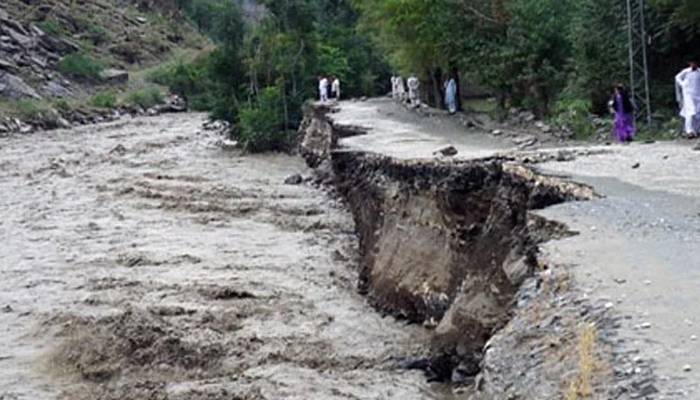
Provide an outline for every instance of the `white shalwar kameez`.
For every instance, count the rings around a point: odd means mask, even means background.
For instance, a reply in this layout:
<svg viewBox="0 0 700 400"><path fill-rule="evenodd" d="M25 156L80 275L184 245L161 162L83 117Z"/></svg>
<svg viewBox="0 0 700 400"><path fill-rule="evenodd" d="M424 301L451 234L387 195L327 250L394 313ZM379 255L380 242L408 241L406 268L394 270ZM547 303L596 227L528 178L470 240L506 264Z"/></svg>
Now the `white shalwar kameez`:
<svg viewBox="0 0 700 400"><path fill-rule="evenodd" d="M693 70L692 68L687 68L676 76L676 84L680 86L682 95L681 104L681 110L680 114L685 120L685 133L692 136L697 135L700 127L700 69Z"/></svg>
<svg viewBox="0 0 700 400"><path fill-rule="evenodd" d="M328 101L328 90L329 84L328 79L324 78L319 81L319 93L320 101L324 102Z"/></svg>
<svg viewBox="0 0 700 400"><path fill-rule="evenodd" d="M338 101L340 100L341 94L340 82L338 78L336 78L332 83L331 90L333 94L335 99Z"/></svg>
<svg viewBox="0 0 700 400"><path fill-rule="evenodd" d="M411 76L408 80L407 83L409 91L409 97L410 105L414 107L420 106L420 99L419 90L420 84L419 80L415 76Z"/></svg>

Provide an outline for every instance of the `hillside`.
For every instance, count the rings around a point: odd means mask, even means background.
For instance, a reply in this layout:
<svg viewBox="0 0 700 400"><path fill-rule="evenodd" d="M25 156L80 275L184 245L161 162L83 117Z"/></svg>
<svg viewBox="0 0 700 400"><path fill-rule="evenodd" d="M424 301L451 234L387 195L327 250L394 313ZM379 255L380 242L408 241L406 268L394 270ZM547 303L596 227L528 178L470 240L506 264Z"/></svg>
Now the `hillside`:
<svg viewBox="0 0 700 400"><path fill-rule="evenodd" d="M78 102L105 90L111 90L110 96L122 95L129 90L142 90L144 85L138 80L139 71L165 62L179 55L195 54L208 45L208 41L182 17L172 1L110 0L50 0L39 2L28 0L4 0L0 6L0 104L0 115L31 116L38 109L49 109L55 100L63 99L62 105ZM112 106L112 98L102 102Z"/></svg>

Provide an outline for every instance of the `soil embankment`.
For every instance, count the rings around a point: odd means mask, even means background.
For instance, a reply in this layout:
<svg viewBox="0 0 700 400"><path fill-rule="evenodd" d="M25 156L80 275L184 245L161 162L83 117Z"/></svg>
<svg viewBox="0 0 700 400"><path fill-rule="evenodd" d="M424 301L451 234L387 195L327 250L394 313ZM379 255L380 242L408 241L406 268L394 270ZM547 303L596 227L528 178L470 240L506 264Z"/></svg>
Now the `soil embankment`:
<svg viewBox="0 0 700 400"><path fill-rule="evenodd" d="M401 135L401 127L374 131L381 120L368 127L329 106L316 106L302 128L301 150L309 165L316 167L321 179L333 183L347 201L353 214L360 241L360 290L366 293L378 309L432 329L429 359L412 365L425 369L431 378L463 383L477 381L485 398L556 398L566 392L568 384L579 379L571 374L562 378L562 373L576 369L579 329L587 321L604 322L602 312L577 301L569 289L566 271L556 270L537 258L538 244L551 238L569 234L565 227L533 215L530 211L571 200L587 200L596 197L591 187L540 174L493 152L490 157L471 158L485 148L472 148L467 158L459 159L418 155L426 152L426 143L416 144L416 135ZM602 382L608 378L605 373L589 378L604 392ZM457 147L468 148L467 138ZM366 145L374 139L377 146Z"/></svg>

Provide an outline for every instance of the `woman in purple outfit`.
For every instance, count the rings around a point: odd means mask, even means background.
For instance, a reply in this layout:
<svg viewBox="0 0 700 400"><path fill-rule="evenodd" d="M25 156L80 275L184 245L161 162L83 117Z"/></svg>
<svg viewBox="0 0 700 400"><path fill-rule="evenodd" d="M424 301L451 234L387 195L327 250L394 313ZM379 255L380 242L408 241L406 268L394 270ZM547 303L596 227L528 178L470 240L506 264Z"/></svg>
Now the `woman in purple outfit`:
<svg viewBox="0 0 700 400"><path fill-rule="evenodd" d="M617 140L622 143L626 143L632 141L635 135L635 128L634 107L626 90L623 85L619 84L614 87L614 94L611 101L613 110L615 115L614 126L614 133Z"/></svg>

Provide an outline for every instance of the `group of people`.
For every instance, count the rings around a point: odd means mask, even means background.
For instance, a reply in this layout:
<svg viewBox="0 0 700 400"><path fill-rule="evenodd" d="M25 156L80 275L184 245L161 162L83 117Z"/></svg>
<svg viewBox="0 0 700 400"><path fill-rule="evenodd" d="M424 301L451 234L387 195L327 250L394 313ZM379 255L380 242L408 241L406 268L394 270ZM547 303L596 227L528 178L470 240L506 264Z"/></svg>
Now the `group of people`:
<svg viewBox="0 0 700 400"><path fill-rule="evenodd" d="M337 101L341 99L340 85L340 81L338 77L319 76L319 88L318 86L319 93L319 97L320 101L325 102L329 101L331 98Z"/></svg>
<svg viewBox="0 0 700 400"><path fill-rule="evenodd" d="M676 97L680 107L680 114L684 122L683 131L687 138L697 138L700 133L700 69L697 62L691 61L686 68L675 77ZM615 138L620 142L625 143L631 141L635 134L635 128L634 105L630 96L623 85L619 84L614 87L614 92L610 102L611 110L615 114L614 127Z"/></svg>
<svg viewBox="0 0 700 400"><path fill-rule="evenodd" d="M420 107L421 103L420 96L420 81L415 75L411 75L406 81L404 86L404 79L400 76L391 76L392 98L401 102L407 102L411 107L416 108Z"/></svg>
<svg viewBox="0 0 700 400"><path fill-rule="evenodd" d="M409 107L416 108L421 106L420 89L420 81L415 75L411 75L406 81L405 86L403 77L399 76L391 76L392 98L395 100L408 103ZM458 93L458 89L456 81L453 77L445 80L444 86L445 92L445 104L450 114L455 114L458 109L458 103L457 99Z"/></svg>

